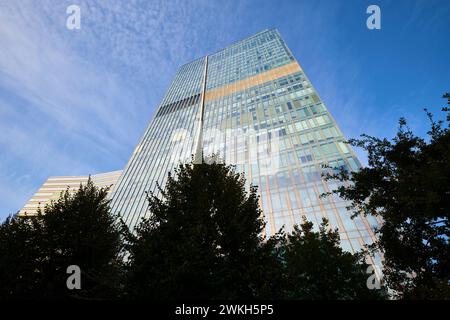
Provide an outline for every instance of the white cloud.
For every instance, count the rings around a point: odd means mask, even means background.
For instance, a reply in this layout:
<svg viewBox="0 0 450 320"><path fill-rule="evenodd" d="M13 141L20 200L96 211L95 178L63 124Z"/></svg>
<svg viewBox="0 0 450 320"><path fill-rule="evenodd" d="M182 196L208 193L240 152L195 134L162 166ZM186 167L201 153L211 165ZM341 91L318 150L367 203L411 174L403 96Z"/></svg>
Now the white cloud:
<svg viewBox="0 0 450 320"><path fill-rule="evenodd" d="M1 3L0 14L0 117L0 127L2 131L0 138L0 150L3 158L0 163L2 199L4 214L17 210L30 195L30 190L36 188L48 175L61 174L85 174L102 169L102 164L94 161L96 159L110 164L119 162L128 156L130 146L141 133L135 125L135 121L145 104L143 96L135 94L135 88L95 61L86 61L79 52L70 45L68 31L64 26L53 23L30 2L13 3ZM32 175L34 179L20 179ZM14 198L8 190L13 190Z"/></svg>
<svg viewBox="0 0 450 320"><path fill-rule="evenodd" d="M138 141L151 115L179 65L204 55L201 44L208 43L213 45L231 33L220 32L232 21L222 20L213 33L203 29L204 20L214 22L218 6L233 13L233 5L214 3L207 1L109 1L105 2L83 1L22 1L0 2L0 129L3 133L0 139L0 198L0 216L18 210L32 193L49 175L94 173L98 171L119 169L124 166L132 150ZM66 7L75 3L81 7L81 29L72 31L65 28Z"/></svg>

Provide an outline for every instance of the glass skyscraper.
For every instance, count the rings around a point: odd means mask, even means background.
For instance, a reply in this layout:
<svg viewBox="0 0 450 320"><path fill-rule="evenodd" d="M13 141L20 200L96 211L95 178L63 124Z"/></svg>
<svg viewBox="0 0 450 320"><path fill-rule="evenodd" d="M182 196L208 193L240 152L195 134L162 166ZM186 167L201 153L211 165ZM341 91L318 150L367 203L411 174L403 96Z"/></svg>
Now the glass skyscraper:
<svg viewBox="0 0 450 320"><path fill-rule="evenodd" d="M360 164L341 132L277 30L272 29L263 31L213 54L184 65L180 68L143 136L133 153L117 184L112 201L113 212L119 213L130 227L134 227L142 218L149 214L145 191L152 191L158 195L157 184L164 186L169 172L181 162L189 162L193 154L195 161L199 161L202 155L217 154L225 163L236 165L237 170L244 173L248 182L258 186L261 206L267 223L265 232L270 235L283 226L289 232L293 225L302 221L302 215L317 225L324 216L330 221L332 227L339 229L343 249L350 251L359 250L363 244L371 242L375 239L373 229L378 223L373 217L351 219L350 214L346 209L347 203L336 197L320 198L320 194L336 188L336 182L322 180L323 165L358 170Z"/></svg>

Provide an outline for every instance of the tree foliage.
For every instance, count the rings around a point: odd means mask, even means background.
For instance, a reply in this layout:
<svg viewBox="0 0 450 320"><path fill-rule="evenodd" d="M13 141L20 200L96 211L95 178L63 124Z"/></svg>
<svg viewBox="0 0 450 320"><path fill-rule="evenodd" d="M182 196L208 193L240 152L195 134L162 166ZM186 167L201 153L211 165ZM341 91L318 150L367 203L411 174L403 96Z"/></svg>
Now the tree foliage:
<svg viewBox="0 0 450 320"><path fill-rule="evenodd" d="M384 255L384 274L387 285L396 292L398 296L406 298L450 298L449 282L450 272L449 218L450 206L450 132L448 127L450 119L449 109L444 106L443 111L447 113L446 120L434 121L431 113L425 109L431 124L427 139L415 135L408 127L405 119L400 119L398 133L392 141L362 134L361 139L348 140L351 145L362 148L368 152L368 166L357 172L348 173L342 170L337 174L329 175L327 179L337 179L345 183L333 192L351 202L355 214L380 216L384 222L378 231L379 239L372 248L380 250ZM450 105L450 94L444 96Z"/></svg>
<svg viewBox="0 0 450 320"><path fill-rule="evenodd" d="M343 251L340 245L340 237L338 231L330 229L328 221L324 218L317 232L313 231L313 223L306 220L299 226L295 225L292 233L287 236L284 258L285 264L286 286L285 297L291 299L316 299L339 300L366 299L379 299L385 297L385 290L369 289L367 285L368 276L367 272L368 268L363 255L359 253L355 254Z"/></svg>
<svg viewBox="0 0 450 320"><path fill-rule="evenodd" d="M82 185L74 194L66 190L57 201L46 206L43 210L39 210L37 216L23 217L16 216L8 218L0 227L0 297L14 299L64 299L69 298L92 299L116 298L121 261L120 255L121 243L120 226L115 218L110 214L107 196L108 188L96 188L90 179L86 185ZM68 276L67 269L71 265L76 265L80 267L81 273L81 290L67 290L66 281Z"/></svg>
<svg viewBox="0 0 450 320"><path fill-rule="evenodd" d="M264 224L255 187L251 187L247 192L243 176L235 173L232 167L217 163L207 164L181 164L175 171L175 176L170 175L160 198L152 194L148 196L150 216L137 227L136 235L130 238L129 255L129 293L134 297L160 299L223 299L265 297L274 296L278 289L276 279L277 273L272 270L278 266L275 258L271 253L275 250L273 241L265 241L261 234ZM271 277L273 281L266 281Z"/></svg>
<svg viewBox="0 0 450 320"><path fill-rule="evenodd" d="M232 167L217 163L207 164L194 164L180 165L174 175L170 175L161 197L149 196L149 207L151 215L137 227L136 234L129 237L128 292L131 297L159 299L223 299L246 298L311 299L363 299L382 297L379 293L368 289L366 283L368 276L366 272L367 266L359 255L343 252L339 245L338 231L327 230L328 226L326 220L318 232L313 232L311 223L306 221L287 237L284 230L269 238L262 237L264 225L255 186L246 191L244 177L235 173Z"/></svg>
<svg viewBox="0 0 450 320"><path fill-rule="evenodd" d="M290 234L280 231L272 237L265 237L263 213L259 207L256 187L246 187L244 176L235 172L233 167L214 162L210 163L180 165L170 177L160 196L148 194L149 216L140 223L134 232L130 232L110 212L106 189L98 189L90 181L73 194L67 191L35 217L10 217L0 227L0 299L110 299L118 297L132 299L255 299L369 299L382 297L379 292L367 290L367 266L359 255L343 252L339 245L339 236L336 230L330 230L325 220L317 233L306 220ZM68 290L66 286L68 265L77 265L81 268L82 290Z"/></svg>

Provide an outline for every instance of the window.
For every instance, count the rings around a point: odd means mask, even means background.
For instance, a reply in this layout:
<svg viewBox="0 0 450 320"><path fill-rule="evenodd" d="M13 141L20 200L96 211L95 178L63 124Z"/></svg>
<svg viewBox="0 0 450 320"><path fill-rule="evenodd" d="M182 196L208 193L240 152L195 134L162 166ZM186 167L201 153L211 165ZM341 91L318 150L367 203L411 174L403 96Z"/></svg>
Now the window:
<svg viewBox="0 0 450 320"><path fill-rule="evenodd" d="M280 105L276 105L275 108L275 110L277 114L282 113L282 109Z"/></svg>
<svg viewBox="0 0 450 320"><path fill-rule="evenodd" d="M281 137L286 135L287 133L286 134L286 129L284 128L280 129L278 132L278 136Z"/></svg>
<svg viewBox="0 0 450 320"><path fill-rule="evenodd" d="M319 126L324 125L326 123L324 118L321 116L317 117L316 116L317 123L318 121Z"/></svg>
<svg viewBox="0 0 450 320"><path fill-rule="evenodd" d="M356 162L352 157L347 158L348 161L351 169L351 171L356 171L360 168L359 167Z"/></svg>
<svg viewBox="0 0 450 320"><path fill-rule="evenodd" d="M278 211L282 209L280 198L278 193L272 193L271 196L272 207L272 211Z"/></svg>
<svg viewBox="0 0 450 320"><path fill-rule="evenodd" d="M289 197L291 206L293 209L298 208L298 205L297 198L296 198L294 189L289 189Z"/></svg>
<svg viewBox="0 0 450 320"><path fill-rule="evenodd" d="M352 248L349 241L347 240L341 240L341 246L344 251L353 252Z"/></svg>
<svg viewBox="0 0 450 320"><path fill-rule="evenodd" d="M340 141L339 143L338 141L338 144L340 148L344 153L348 153L350 152L346 144L345 143Z"/></svg>

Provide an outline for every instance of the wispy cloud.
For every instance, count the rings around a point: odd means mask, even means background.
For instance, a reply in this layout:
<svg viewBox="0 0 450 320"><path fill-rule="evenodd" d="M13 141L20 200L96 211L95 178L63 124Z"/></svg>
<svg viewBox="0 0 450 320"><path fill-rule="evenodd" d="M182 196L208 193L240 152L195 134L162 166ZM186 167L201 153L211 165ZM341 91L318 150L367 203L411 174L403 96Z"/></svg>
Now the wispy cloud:
<svg viewBox="0 0 450 320"><path fill-rule="evenodd" d="M128 28L133 24L135 10L128 11L126 7L103 7L87 3L81 3L85 23L78 34L65 28L66 17L64 4L28 2L20 1L0 4L0 125L2 132L0 139L1 160L0 169L2 176L0 183L2 210L17 210L38 185L49 175L64 174L85 174L107 169L118 169L118 165L123 165L142 130L142 124L148 121L150 114L147 97L151 94L151 82L147 88L150 92L143 94L145 83L138 81L143 77L126 78L116 66L121 65L123 70L138 70L143 73L148 72L149 63L142 63L149 57L144 54L150 46L152 54L159 55L160 67L151 71L159 75L170 62L170 58L163 57L164 43L153 40L148 45L141 43L136 31ZM113 38L107 43L101 42L109 37ZM108 68L108 64L115 64L116 68ZM121 17L116 25L116 15ZM83 31L91 28L91 33ZM142 29L141 33L149 30Z"/></svg>
<svg viewBox="0 0 450 320"><path fill-rule="evenodd" d="M50 175L72 175L119 169L123 167L149 120L178 66L205 54L205 42L215 49L220 48L215 45L233 32L220 32L231 21L222 17L222 25L213 17L220 6L231 14L238 4L229 5L204 1L109 1L105 2L83 1L40 1L38 6L34 1L0 2L0 127L3 133L0 137L0 170L1 216L19 209L36 188ZM81 30L70 31L65 27L67 6L75 3L81 7ZM206 20L218 28L215 32L210 32L203 27Z"/></svg>

